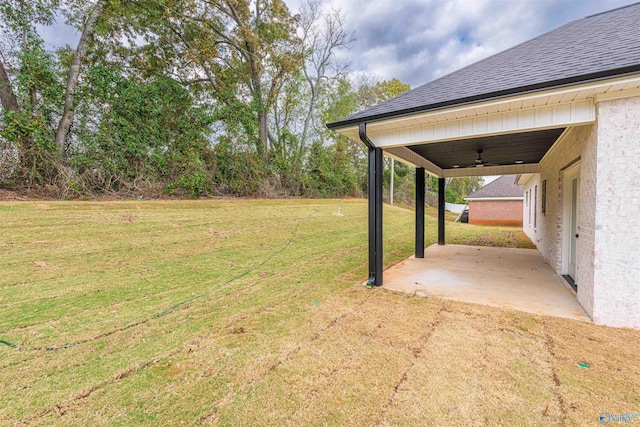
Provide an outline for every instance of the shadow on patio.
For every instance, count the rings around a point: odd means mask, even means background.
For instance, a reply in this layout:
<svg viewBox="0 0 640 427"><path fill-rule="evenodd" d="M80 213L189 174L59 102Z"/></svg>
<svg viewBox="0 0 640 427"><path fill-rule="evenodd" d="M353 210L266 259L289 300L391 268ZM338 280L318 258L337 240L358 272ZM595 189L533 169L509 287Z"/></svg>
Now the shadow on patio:
<svg viewBox="0 0 640 427"><path fill-rule="evenodd" d="M425 250L424 259L409 258L391 267L384 272L384 288L422 296L435 296L441 298L513 309L531 313L588 321L589 318L577 301L575 295L545 262L541 254L536 249L522 249L466 246L458 245L432 245Z"/></svg>

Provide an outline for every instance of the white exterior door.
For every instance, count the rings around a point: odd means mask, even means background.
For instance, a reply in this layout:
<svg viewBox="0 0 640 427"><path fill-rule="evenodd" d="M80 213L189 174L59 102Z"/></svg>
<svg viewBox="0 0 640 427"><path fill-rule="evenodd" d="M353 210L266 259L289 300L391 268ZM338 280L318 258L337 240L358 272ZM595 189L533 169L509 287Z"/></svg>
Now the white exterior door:
<svg viewBox="0 0 640 427"><path fill-rule="evenodd" d="M579 176L571 178L570 186L571 190L570 221L569 249L568 272L569 276L576 281L577 275L577 241L579 237L577 224L578 218L578 206L579 184Z"/></svg>
<svg viewBox="0 0 640 427"><path fill-rule="evenodd" d="M579 230L578 226L580 211L579 195L580 191L580 167L578 163L565 171L563 182L564 193L563 214L564 218L563 225L564 230L563 257L563 273L571 277L576 285L578 276L578 252Z"/></svg>

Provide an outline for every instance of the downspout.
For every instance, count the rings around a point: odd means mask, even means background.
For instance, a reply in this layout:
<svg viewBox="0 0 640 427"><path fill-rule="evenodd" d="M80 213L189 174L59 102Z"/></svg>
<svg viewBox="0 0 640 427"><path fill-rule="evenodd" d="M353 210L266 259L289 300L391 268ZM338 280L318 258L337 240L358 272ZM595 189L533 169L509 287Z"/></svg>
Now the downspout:
<svg viewBox="0 0 640 427"><path fill-rule="evenodd" d="M360 123L359 128L359 134L360 140L368 147L368 222L369 258L369 278L365 285L369 288L382 285L382 203L381 184L382 150L376 147L366 134L366 123Z"/></svg>
<svg viewBox="0 0 640 427"><path fill-rule="evenodd" d="M374 149L375 147L371 140L368 137L366 133L366 123L360 123L359 126L359 135L360 139L367 147L370 150Z"/></svg>

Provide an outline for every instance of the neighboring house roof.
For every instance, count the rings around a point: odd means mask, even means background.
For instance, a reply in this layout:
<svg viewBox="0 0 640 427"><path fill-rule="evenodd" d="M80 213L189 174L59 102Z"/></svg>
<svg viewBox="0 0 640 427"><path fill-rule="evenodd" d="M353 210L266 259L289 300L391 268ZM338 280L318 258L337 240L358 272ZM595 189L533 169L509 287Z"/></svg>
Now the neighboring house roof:
<svg viewBox="0 0 640 427"><path fill-rule="evenodd" d="M491 182L485 186L469 195L464 200L483 199L502 199L523 198L524 191L522 187L516 184L514 176L502 176Z"/></svg>
<svg viewBox="0 0 640 427"><path fill-rule="evenodd" d="M559 28L473 64L372 107L341 120L327 125L331 130L371 121L517 94L640 72L640 2L627 6L571 22Z"/></svg>

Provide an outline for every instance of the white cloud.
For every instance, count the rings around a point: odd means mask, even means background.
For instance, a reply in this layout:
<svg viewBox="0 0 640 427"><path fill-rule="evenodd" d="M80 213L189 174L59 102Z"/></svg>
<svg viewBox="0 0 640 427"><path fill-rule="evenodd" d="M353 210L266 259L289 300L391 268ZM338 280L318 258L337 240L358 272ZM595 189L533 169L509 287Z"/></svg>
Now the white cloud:
<svg viewBox="0 0 640 427"><path fill-rule="evenodd" d="M341 57L348 58L355 73L365 71L385 80L396 77L414 87L506 49L558 27L570 21L632 3L634 0L423 0L382 1L367 0L324 0L325 7L339 8L345 13L348 28L355 33L356 41L352 49ZM285 0L294 12L301 0Z"/></svg>

